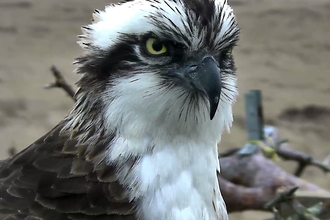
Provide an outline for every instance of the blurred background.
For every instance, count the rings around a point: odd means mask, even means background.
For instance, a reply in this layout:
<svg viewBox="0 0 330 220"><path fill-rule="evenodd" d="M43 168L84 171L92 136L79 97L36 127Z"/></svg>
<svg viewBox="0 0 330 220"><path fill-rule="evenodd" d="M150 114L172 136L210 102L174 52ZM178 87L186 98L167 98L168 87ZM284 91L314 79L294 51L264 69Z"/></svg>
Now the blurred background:
<svg viewBox="0 0 330 220"><path fill-rule="evenodd" d="M230 0L241 28L241 39L238 46L234 51L236 59L240 95L234 107L235 122L230 134L225 134L219 150L245 145L247 139L245 127L244 93L251 89L261 89L263 93L263 100L266 123L279 127L281 137L289 139L292 147L312 155L322 161L330 152L330 0ZM15 146L18 150L26 147L57 124L70 110L73 104L72 100L60 89L46 90L42 87L54 80L49 70L51 65L56 65L70 83L76 82L79 76L75 74L72 60L83 52L76 43L76 36L81 33L80 26L89 23L94 9L102 9L112 0L0 0L0 138L1 142L0 157L2 159L8 156L8 148ZM302 177L325 188L330 190L330 178L315 168L308 168ZM246 212L232 215L232 220L241 219L265 219L271 215L259 212ZM294 168L293 163L281 162L281 165L291 172Z"/></svg>

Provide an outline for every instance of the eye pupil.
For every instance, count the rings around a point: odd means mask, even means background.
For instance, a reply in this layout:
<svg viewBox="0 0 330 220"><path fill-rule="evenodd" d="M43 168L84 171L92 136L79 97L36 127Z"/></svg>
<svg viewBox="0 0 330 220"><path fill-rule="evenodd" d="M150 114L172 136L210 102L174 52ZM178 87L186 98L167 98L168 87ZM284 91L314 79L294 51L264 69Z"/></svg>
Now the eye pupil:
<svg viewBox="0 0 330 220"><path fill-rule="evenodd" d="M154 50L158 52L162 50L163 46L163 45L159 40L155 40L152 45L153 50Z"/></svg>
<svg viewBox="0 0 330 220"><path fill-rule="evenodd" d="M162 41L159 40L155 38L149 38L146 42L146 43L145 47L148 53L152 55L162 55L166 54L167 50L167 48Z"/></svg>

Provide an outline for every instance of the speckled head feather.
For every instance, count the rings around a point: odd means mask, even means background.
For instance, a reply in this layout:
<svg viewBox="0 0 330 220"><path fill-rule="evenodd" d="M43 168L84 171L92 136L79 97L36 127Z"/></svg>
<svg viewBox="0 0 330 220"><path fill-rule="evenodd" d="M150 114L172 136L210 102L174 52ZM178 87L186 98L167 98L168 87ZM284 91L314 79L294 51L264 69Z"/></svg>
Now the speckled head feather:
<svg viewBox="0 0 330 220"><path fill-rule="evenodd" d="M178 111L182 111L180 118L193 117L200 122L206 113L202 108L198 108L199 102L203 102L203 97L197 96L190 92L186 93L182 88L173 86L178 80L171 73L186 63L197 54L210 53L218 61L222 74L221 78L223 89L222 88L220 107L226 105L231 106L237 94L235 68L234 60L230 52L237 42L239 35L239 30L233 11L226 1L218 0L137 0L133 1L127 1L107 6L104 11L96 10L93 15L93 23L82 28L83 32L78 43L84 48L84 55L78 58L75 63L78 65L77 72L84 75L78 83L79 89L77 96L81 97L89 95L94 97L86 100L92 100L95 105L105 107L99 111L106 111L106 106L120 95L124 96L123 86L126 94L132 98L131 103L135 105L134 99L140 103L144 101L148 103L158 101L169 105L161 107L168 113L157 113L168 115L174 103L167 103L162 94L166 94L170 87L176 94L169 97L180 97L188 103L193 103L188 105L177 106ZM170 56L156 57L149 56L145 51L145 40L150 37L156 37L162 41L170 44L172 49ZM228 128L232 120L230 116L226 117L221 124ZM130 109L127 103L123 106L116 106L120 109ZM178 117L174 117L174 121L180 120ZM78 106L82 107L78 98ZM120 91L114 91L116 86ZM146 76L148 80L141 80ZM81 111L77 106L76 111ZM154 84L149 80L155 80ZM196 114L196 108L200 113ZM193 108L187 106L198 106ZM150 85L145 84L150 81ZM130 91L130 87L135 89Z"/></svg>

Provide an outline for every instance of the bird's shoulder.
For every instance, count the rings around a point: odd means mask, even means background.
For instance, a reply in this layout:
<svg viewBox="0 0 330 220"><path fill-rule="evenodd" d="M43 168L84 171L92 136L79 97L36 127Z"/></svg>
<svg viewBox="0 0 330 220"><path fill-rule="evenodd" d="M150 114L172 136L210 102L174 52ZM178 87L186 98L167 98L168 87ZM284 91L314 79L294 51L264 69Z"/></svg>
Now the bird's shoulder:
<svg viewBox="0 0 330 220"><path fill-rule="evenodd" d="M93 159L104 152L102 152L106 147L102 141L95 142L95 146L89 149L78 141L79 136L72 138L68 135L63 135L61 132L66 123L65 119L50 131L21 152L7 159L0 162L0 212L8 214L5 219L29 220L40 219L64 220L67 219L80 220L107 219L130 220L135 219L134 216L133 204L128 201L126 190L116 181L115 174L115 167L110 166L101 161L97 164L93 163Z"/></svg>

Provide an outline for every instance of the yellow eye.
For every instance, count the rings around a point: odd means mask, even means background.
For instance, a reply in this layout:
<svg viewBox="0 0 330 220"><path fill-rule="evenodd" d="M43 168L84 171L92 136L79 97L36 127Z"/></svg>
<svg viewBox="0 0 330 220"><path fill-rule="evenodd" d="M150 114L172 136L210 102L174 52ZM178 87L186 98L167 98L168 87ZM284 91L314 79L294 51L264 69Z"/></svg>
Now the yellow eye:
<svg viewBox="0 0 330 220"><path fill-rule="evenodd" d="M146 48L149 53L153 55L159 55L163 54L167 52L167 47L160 41L154 38L149 38L146 42Z"/></svg>
<svg viewBox="0 0 330 220"><path fill-rule="evenodd" d="M231 48L227 50L226 55L229 56L233 53L232 52L233 48Z"/></svg>

